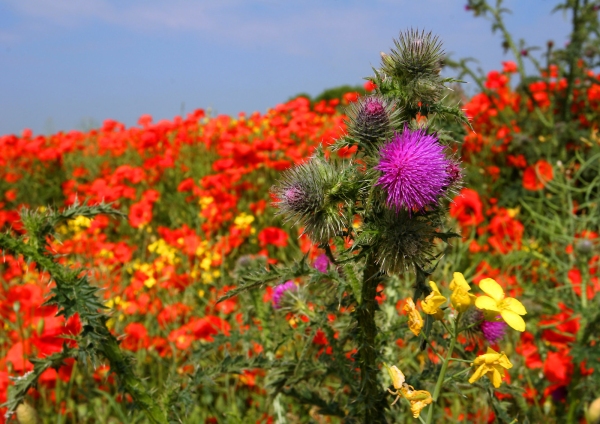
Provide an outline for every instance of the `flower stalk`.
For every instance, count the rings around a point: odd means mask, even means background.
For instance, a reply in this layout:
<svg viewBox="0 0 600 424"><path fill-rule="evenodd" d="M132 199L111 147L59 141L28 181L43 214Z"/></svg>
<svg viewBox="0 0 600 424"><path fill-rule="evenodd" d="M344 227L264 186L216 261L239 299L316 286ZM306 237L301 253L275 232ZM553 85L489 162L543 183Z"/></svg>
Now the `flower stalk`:
<svg viewBox="0 0 600 424"><path fill-rule="evenodd" d="M458 332L458 323L461 317L461 313L459 313L453 324L453 330L450 334L451 336L450 344L447 351L446 355L443 361L441 370L436 383L432 397L433 401L428 411L426 420L426 424L430 424L432 423L434 408L432 407L436 404L441 392L441 390L445 381L445 377L456 343Z"/></svg>
<svg viewBox="0 0 600 424"><path fill-rule="evenodd" d="M381 390L378 380L378 358L379 354L376 345L377 326L375 322L375 313L378 308L376 298L380 275L379 268L375 263L371 255L367 255L366 264L363 276L363 283L361 293L362 303L356 308L356 318L359 335L359 348L361 384L360 394L365 405L363 423L383 423L387 422L384 414L386 406L385 399L385 393Z"/></svg>

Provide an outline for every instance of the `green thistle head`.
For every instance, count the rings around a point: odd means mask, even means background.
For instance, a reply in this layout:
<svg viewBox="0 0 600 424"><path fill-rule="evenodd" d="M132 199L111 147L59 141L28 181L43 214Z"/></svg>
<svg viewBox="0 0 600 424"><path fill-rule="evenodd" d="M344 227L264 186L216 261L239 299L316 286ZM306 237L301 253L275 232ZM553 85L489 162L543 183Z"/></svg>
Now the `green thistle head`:
<svg viewBox="0 0 600 424"><path fill-rule="evenodd" d="M378 149L380 144L392 137L395 130L401 127L402 121L401 116L401 110L392 103L380 96L375 95L362 98L357 102L352 104L347 112L348 120L347 119L348 136L358 144L363 149L368 151L375 147Z"/></svg>
<svg viewBox="0 0 600 424"><path fill-rule="evenodd" d="M422 268L427 267L434 258L434 240L436 236L437 221L425 216L410 216L408 212L403 210L398 212L387 210L377 216L373 222L365 226L365 230L374 235L370 244L374 250L376 259L383 272L390 274L402 272L410 269L415 264Z"/></svg>
<svg viewBox="0 0 600 424"><path fill-rule="evenodd" d="M399 87L403 88L406 100L412 108L419 103L430 104L438 101L444 88L442 79L439 75L443 63L444 55L441 42L437 36L422 31L412 30L401 33L398 40L394 40L395 48L392 49L390 55L382 54L382 72L397 81Z"/></svg>
<svg viewBox="0 0 600 424"><path fill-rule="evenodd" d="M304 228L304 231L314 243L326 243L333 237L341 235L348 226L348 220L344 213L344 205L351 201L356 195L353 175L355 170L353 166L343 166L328 162L320 149L307 162L286 171L277 185L272 188L272 192L277 200L273 203L287 219Z"/></svg>
<svg viewBox="0 0 600 424"><path fill-rule="evenodd" d="M398 40L394 40L395 47L383 62L383 69L388 75L395 76L402 78L413 78L426 75L435 75L439 74L444 56L444 52L442 48L442 44L438 37L426 32L411 29L400 34Z"/></svg>

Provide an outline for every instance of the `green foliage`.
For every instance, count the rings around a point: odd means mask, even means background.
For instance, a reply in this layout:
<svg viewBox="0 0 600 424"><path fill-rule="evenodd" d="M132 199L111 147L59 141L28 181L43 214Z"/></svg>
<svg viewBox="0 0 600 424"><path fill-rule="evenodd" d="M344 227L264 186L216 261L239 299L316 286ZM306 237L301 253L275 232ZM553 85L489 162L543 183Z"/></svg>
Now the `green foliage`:
<svg viewBox="0 0 600 424"><path fill-rule="evenodd" d="M64 265L48 249L48 237L53 236L56 226L77 216L92 217L102 214L122 216L120 212L105 204L94 206L76 204L62 211L51 210L39 211L22 210L21 217L26 233L20 236L15 236L9 233L0 233L0 247L4 252L16 255L22 255L27 262L32 262L42 271L48 272L54 285L51 291L51 296L44 305L57 305L59 315L63 315L66 319L78 313L82 328L81 334L72 337L77 347L72 347L66 341L61 352L33 360L34 371L15 379L6 404L8 408L7 415L12 415L19 404L23 402L28 390L36 385L39 378L43 372L50 368L58 369L66 358L77 358L84 368L90 365L96 366L103 357L110 363L111 369L119 378L122 389L132 396L136 406L143 410L152 423L168 423L167 418L132 369L131 359L119 348L117 340L110 332L106 325L107 316L103 311L105 307L98 295L99 289L91 285L85 270Z"/></svg>

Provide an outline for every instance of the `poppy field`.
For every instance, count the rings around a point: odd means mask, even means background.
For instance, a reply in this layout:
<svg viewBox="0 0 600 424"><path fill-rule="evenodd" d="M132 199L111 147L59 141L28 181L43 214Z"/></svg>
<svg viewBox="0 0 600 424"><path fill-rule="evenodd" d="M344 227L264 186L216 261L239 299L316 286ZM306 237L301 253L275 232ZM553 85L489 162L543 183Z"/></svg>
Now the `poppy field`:
<svg viewBox="0 0 600 424"><path fill-rule="evenodd" d="M161 122L143 114L131 128L108 118L99 129L36 135L29 130L0 136L0 216L2 259L0 266L0 423L119 423L123 422L256 423L353 422L600 423L600 79L598 39L575 37L564 50L548 44L543 64L504 34L515 57L487 74L476 74L465 61L446 63L453 74L475 77L477 92L467 95L453 79L435 89L453 88L443 96L415 89L418 99L389 100L398 90L385 75L401 74L396 63L404 59L401 49L418 36L433 46L422 54L437 58L437 39L407 31L360 91L348 91L334 99L315 101L301 95L261 113L211 116L202 109ZM399 180L387 170L410 155L401 151L413 141L438 161L418 162L410 172L429 167L430 193L412 194L410 181ZM397 216L417 227L424 245L382 240L374 223L405 234L414 227L398 227ZM325 229L306 209L315 208L313 186L323 180L327 189L322 198L334 198ZM597 10L589 4L579 11L580 31L598 31ZM483 1L472 0L468 7L477 15L489 15L502 27L501 13ZM533 63L535 74L527 75L526 61ZM431 67L432 82L440 71ZM376 183L364 190L369 177ZM382 416L369 421L376 409Z"/></svg>

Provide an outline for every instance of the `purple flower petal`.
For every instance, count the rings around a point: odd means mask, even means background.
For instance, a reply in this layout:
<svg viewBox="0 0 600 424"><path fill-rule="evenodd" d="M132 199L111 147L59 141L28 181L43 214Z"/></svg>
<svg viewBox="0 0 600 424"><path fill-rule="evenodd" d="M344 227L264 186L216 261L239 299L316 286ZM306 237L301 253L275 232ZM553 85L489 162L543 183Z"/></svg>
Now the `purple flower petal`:
<svg viewBox="0 0 600 424"><path fill-rule="evenodd" d="M275 286L272 297L273 307L278 310L281 306L281 302L283 297L286 292L291 291L297 291L298 287L294 282L290 280L282 284Z"/></svg>
<svg viewBox="0 0 600 424"><path fill-rule="evenodd" d="M330 262L326 254L320 254L315 260L313 264L314 268L318 270L318 271L322 273L326 273L327 271L328 266Z"/></svg>
<svg viewBox="0 0 600 424"><path fill-rule="evenodd" d="M382 147L380 153L381 157L380 162L375 168L383 173L377 182L387 193L387 205L398 210L403 208L409 211L415 210L422 210L428 205L436 202L443 193L454 175L449 175L449 171L453 173L452 163L446 156L443 145L439 143L436 135L427 135L424 129L412 131L406 127L403 132L395 135L392 141Z"/></svg>

